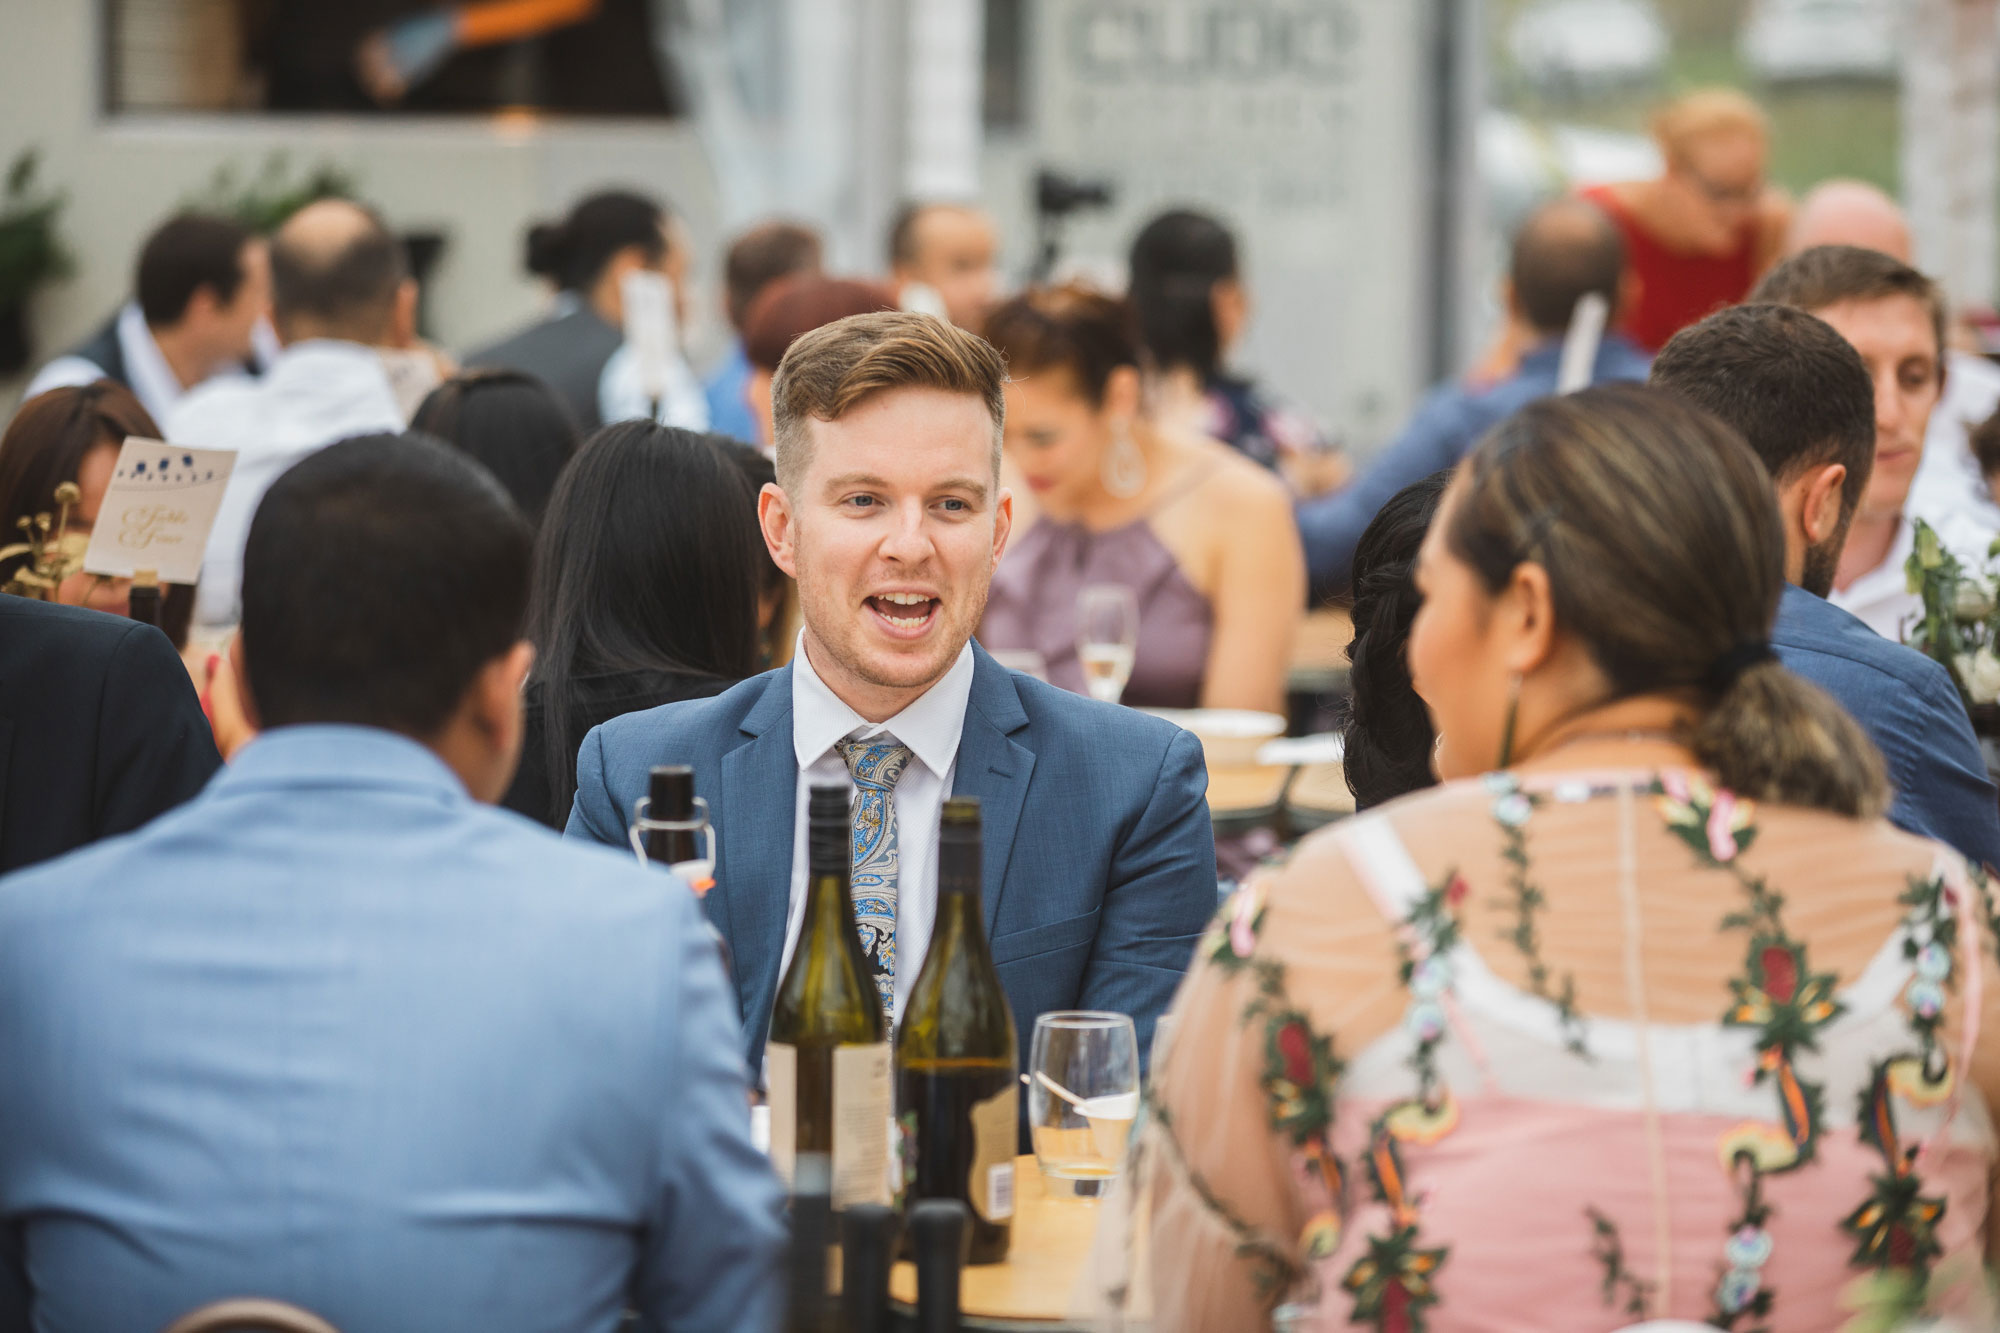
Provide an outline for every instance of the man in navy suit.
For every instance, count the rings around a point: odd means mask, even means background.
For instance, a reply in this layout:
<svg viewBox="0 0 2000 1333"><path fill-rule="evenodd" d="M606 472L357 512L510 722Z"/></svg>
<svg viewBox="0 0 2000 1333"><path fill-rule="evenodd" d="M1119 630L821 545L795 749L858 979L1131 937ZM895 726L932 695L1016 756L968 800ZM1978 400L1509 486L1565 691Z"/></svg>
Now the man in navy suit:
<svg viewBox="0 0 2000 1333"><path fill-rule="evenodd" d="M804 898L804 808L809 784L853 780L869 838L857 840L857 914L886 1010L897 1017L924 958L935 908L938 813L947 793L981 799L985 925L1025 1050L1035 1016L1050 1010L1089 1008L1131 1014L1144 1052L1216 902L1216 876L1202 752L1193 735L1144 714L1074 696L1001 667L971 640L1011 526L1012 496L998 484L1005 364L985 341L929 316L890 311L847 318L803 336L787 351L773 384L778 481L760 494L761 526L774 560L798 581L804 626L792 666L756 677L719 696L624 716L592 731L582 746L568 835L620 846L653 764L691 764L716 826L719 864L705 910L731 946L749 1059L762 1056L775 989L799 934Z"/></svg>
<svg viewBox="0 0 2000 1333"><path fill-rule="evenodd" d="M1828 692L1862 724L1884 759L1895 797L1888 817L1901 828L1951 845L1975 865L2000 865L2000 805L1957 690L1945 668L1913 649L1882 637L1855 616L1825 599L1873 469L1876 440L1876 394L1861 356L1834 328L1811 313L1786 305L1759 303L1726 309L1675 335L1652 366L1652 382L1713 413L1744 435L1771 475L1787 534L1787 581L1770 641L1785 667Z"/></svg>

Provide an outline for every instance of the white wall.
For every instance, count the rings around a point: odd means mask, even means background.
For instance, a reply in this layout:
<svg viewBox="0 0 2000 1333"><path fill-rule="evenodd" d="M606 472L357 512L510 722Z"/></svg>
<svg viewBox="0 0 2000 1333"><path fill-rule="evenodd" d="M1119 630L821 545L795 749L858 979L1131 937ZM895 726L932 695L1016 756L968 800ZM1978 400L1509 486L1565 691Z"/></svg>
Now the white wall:
<svg viewBox="0 0 2000 1333"><path fill-rule="evenodd" d="M363 193L397 229L439 229L450 237L428 297L435 334L449 348L478 342L532 315L540 290L521 268L522 234L530 222L560 213L575 196L602 183L632 183L668 198L689 224L696 242L699 313L719 320L715 269L719 240L712 175L690 129L666 122L564 122L452 117L337 118L216 115L107 117L99 111L100 6L93 0L0 0L6 40L0 42L0 163L30 144L43 149L43 176L71 196L61 229L79 262L75 279L45 291L31 311L37 357L46 359L95 327L126 295L138 247L149 230L228 162L252 176L272 150L284 150L296 172L330 160L354 174ZM9 410L24 380L0 381L0 410Z"/></svg>

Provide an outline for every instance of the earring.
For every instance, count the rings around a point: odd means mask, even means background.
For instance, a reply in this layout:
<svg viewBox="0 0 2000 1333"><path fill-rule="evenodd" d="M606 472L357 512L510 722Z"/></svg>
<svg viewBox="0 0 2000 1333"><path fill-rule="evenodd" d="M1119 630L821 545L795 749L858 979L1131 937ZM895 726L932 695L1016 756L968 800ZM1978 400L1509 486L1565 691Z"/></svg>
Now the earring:
<svg viewBox="0 0 2000 1333"><path fill-rule="evenodd" d="M1117 499L1130 499L1145 489L1148 479L1146 461L1127 423L1121 420L1113 424L1111 442L1104 455L1101 466L1101 480L1107 492Z"/></svg>
<svg viewBox="0 0 2000 1333"><path fill-rule="evenodd" d="M1509 695L1498 759L1496 769L1503 770L1510 766L1513 754L1521 679L1520 673L1511 673L1509 679Z"/></svg>

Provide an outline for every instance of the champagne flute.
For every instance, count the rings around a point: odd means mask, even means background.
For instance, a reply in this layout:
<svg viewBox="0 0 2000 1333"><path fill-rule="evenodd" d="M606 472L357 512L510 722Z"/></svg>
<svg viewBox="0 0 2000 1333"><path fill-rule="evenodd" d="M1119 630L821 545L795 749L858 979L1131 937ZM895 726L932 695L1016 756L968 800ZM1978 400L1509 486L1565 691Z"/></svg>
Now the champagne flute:
<svg viewBox="0 0 2000 1333"><path fill-rule="evenodd" d="M1089 696L1100 701L1118 703L1133 669L1138 627L1138 608L1132 589L1117 584L1091 584L1080 588L1077 599L1077 651Z"/></svg>
<svg viewBox="0 0 2000 1333"><path fill-rule="evenodd" d="M1124 1014L1092 1011L1059 1011L1040 1015L1036 1020L1028 1069L1028 1110L1036 1156L1050 1193L1093 1197L1122 1170L1127 1141L1138 1109L1140 1080L1136 1036L1131 1019Z"/></svg>

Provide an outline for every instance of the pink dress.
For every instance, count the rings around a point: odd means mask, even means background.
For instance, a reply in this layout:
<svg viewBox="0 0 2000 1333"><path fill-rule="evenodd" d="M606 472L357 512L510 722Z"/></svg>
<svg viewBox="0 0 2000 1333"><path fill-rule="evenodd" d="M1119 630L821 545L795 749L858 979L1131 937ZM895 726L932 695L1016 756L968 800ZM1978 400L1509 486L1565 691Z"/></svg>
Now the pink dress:
<svg viewBox="0 0 2000 1333"><path fill-rule="evenodd" d="M1157 1057L1132 1176L1149 1186L1150 1276L1104 1284L1150 1302L1157 1330L1263 1328L1280 1307L1285 1328L1420 1330L1612 1329L1653 1318L1684 1318L1735 1330L1829 1330L1846 1321L1841 1294L1861 1277L1913 1278L1919 1307L1962 1312L1977 1285L1996 1150L1977 1039L1996 986L1984 888L1951 852L1877 824L1738 801L1689 772L1454 783L1324 831L1225 909L1175 1007L1170 1049Z"/></svg>

